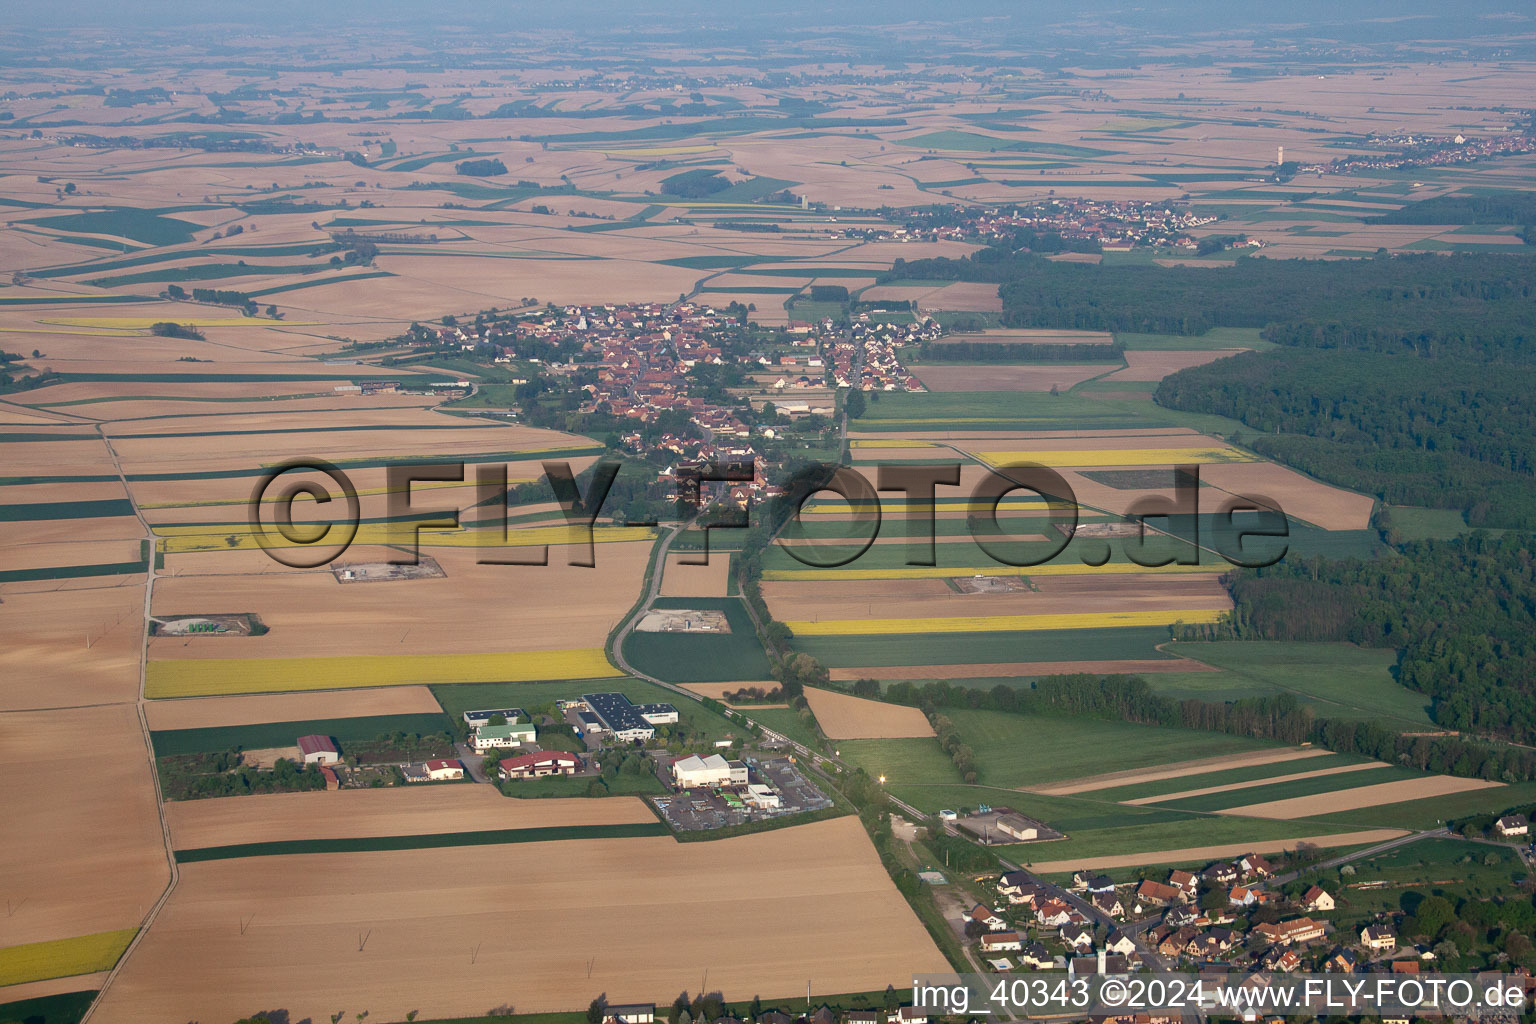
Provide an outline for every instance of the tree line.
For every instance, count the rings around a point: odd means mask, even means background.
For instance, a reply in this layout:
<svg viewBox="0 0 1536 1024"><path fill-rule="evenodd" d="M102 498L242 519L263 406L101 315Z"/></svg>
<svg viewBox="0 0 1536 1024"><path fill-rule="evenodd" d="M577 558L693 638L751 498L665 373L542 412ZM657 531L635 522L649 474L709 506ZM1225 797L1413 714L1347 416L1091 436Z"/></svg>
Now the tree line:
<svg viewBox="0 0 1536 1024"><path fill-rule="evenodd" d="M898 682L886 688L886 700L918 707L933 718L940 708L968 708L1034 715L1069 715L1218 732L1295 744L1310 742L1341 753L1352 753L1429 772L1510 782L1536 779L1536 750L1488 743L1459 736L1402 733L1375 722L1322 718L1290 693L1219 703L1192 698L1177 700L1157 693L1139 676L1074 674L1040 678L1031 689L999 684L990 689L972 688L943 681L925 683ZM961 745L957 734L950 750L952 759Z"/></svg>
<svg viewBox="0 0 1536 1024"><path fill-rule="evenodd" d="M1155 401L1168 408L1221 414L1264 432L1246 443L1257 452L1326 480L1373 493L1392 504L1462 509L1470 524L1536 529L1536 405L1528 401L1536 386L1536 366L1499 366L1458 358L1427 359L1374 352L1283 349L1261 353L1249 352L1169 375L1158 387Z"/></svg>
<svg viewBox="0 0 1536 1024"><path fill-rule="evenodd" d="M1228 618L1213 630L1183 629L1189 639L1202 632L1242 639L1342 642L1399 650L1397 677L1402 685L1431 697L1433 721L1448 729L1467 730L1528 744L1536 741L1536 544L1529 535L1509 533L1497 538L1479 532L1463 538L1408 543L1395 555L1367 560L1286 559L1271 567L1231 574L1226 578L1235 606Z"/></svg>

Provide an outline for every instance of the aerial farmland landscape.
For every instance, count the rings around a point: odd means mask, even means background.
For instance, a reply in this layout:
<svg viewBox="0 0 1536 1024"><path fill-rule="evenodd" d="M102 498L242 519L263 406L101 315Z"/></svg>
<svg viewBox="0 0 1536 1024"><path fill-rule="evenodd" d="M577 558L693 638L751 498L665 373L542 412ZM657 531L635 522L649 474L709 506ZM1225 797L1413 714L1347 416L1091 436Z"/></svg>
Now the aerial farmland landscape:
<svg viewBox="0 0 1536 1024"><path fill-rule="evenodd" d="M0 1024L900 1024L1031 1019L1112 1021L1530 1019L1536 957L1536 11L1500 0L1304 3L1272 10L1203 0L769 5L582 1L567 5L66 0L8 10L0 41ZM1110 1001L1107 986L1220 978L1261 985L1358 975L1391 981L1465 978L1508 994L1471 1013L1312 1003L1257 1013L1204 1002ZM1094 993L976 1004L918 979Z"/></svg>

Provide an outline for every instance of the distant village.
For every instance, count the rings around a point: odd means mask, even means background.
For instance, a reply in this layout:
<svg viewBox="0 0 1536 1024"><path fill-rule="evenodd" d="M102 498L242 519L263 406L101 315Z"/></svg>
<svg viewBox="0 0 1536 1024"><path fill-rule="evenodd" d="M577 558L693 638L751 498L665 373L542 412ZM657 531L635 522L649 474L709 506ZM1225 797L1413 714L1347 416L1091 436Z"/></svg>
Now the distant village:
<svg viewBox="0 0 1536 1024"><path fill-rule="evenodd" d="M1188 205L1169 202L1064 198L991 209L957 206L910 216L902 227L846 228L845 236L884 241L935 241L939 240L1005 242L1013 240L1020 232L1058 236L1063 240L1083 243L1086 251L1127 251L1136 247L1166 247L1196 249L1197 243L1187 230L1216 222L1217 216L1195 213Z"/></svg>
<svg viewBox="0 0 1536 1024"><path fill-rule="evenodd" d="M1459 134L1452 136L1435 136L1404 133L1370 138L1370 143L1399 148L1397 153L1376 155L1353 155L1329 161L1298 164L1298 173L1334 174L1367 171L1387 171L1407 168L1447 166L1469 163L1489 157L1520 155L1536 151L1536 135L1523 132L1510 131L1500 135L1471 139Z"/></svg>

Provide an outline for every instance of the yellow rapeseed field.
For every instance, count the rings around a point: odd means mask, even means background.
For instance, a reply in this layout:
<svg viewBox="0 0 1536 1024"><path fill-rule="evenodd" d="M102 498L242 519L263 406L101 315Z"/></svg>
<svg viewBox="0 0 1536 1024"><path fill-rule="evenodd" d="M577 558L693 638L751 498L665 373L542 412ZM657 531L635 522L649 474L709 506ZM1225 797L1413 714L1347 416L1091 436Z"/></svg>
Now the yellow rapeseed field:
<svg viewBox="0 0 1536 1024"><path fill-rule="evenodd" d="M419 541L423 546L492 548L533 546L551 544L586 543L585 531L578 527L559 525L510 529L504 542L499 529L422 530ZM187 526L165 525L156 528L161 553L174 554L207 551L248 550L263 546L246 523ZM414 544L416 535L409 522L361 523L353 540L354 544L383 545ZM613 543L654 539L656 531L649 527L594 527L591 532L593 543ZM305 546L289 541L269 524L266 546L274 548ZM339 529L332 536L341 536Z"/></svg>
<svg viewBox="0 0 1536 1024"><path fill-rule="evenodd" d="M994 466L1010 463L1026 462L1051 467L1146 466L1169 466L1180 464L1238 463L1258 461L1255 457L1229 447L1216 447L1108 450L1102 449L1049 451L990 451L973 453L980 460Z"/></svg>
<svg viewBox="0 0 1536 1024"><path fill-rule="evenodd" d="M1061 576L1166 573L1222 573L1230 568L1224 564L1190 565L1169 564L1164 566L1148 567L1122 562L1110 562L1100 566L1093 566L1065 562L1058 564L1022 567L999 565L964 568L928 567L898 567L878 569L770 569L763 572L764 581L790 582L799 581L841 582L846 581L896 579L964 578L972 576Z"/></svg>
<svg viewBox="0 0 1536 1024"><path fill-rule="evenodd" d="M461 682L511 682L608 677L622 675L608 663L604 650L584 648L527 652L296 658L183 659L148 662L145 695L152 699L179 697Z"/></svg>
<svg viewBox="0 0 1536 1024"><path fill-rule="evenodd" d="M134 937L138 929L127 929L0 948L0 986L92 973L112 968Z"/></svg>
<svg viewBox="0 0 1536 1024"><path fill-rule="evenodd" d="M804 621L786 621L786 625L798 636L875 635L1062 630L1169 625L1175 622L1198 623L1215 623L1223 612L1212 609L1185 609L1114 612L925 618Z"/></svg>

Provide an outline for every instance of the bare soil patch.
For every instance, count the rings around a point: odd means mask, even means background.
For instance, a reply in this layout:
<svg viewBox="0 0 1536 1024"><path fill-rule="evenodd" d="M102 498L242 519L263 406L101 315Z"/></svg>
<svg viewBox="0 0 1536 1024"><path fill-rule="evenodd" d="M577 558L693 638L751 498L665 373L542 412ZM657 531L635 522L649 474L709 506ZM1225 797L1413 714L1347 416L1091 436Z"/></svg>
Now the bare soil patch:
<svg viewBox="0 0 1536 1024"><path fill-rule="evenodd" d="M1138 805L1160 803L1192 797L1264 786L1326 776L1351 773L1385 766L1380 762L1368 761L1362 763L1269 777L1265 778L1183 791L1158 796L1124 800L1125 804Z"/></svg>
<svg viewBox="0 0 1536 1024"><path fill-rule="evenodd" d="M1047 392L1054 387L1064 390L1105 372L1105 365L1046 364L1013 364L1003 365L981 364L977 365L924 365L915 367L913 371L928 390L941 393L991 391Z"/></svg>
<svg viewBox="0 0 1536 1024"><path fill-rule="evenodd" d="M932 728L921 711L917 708L894 705L827 690L810 687L803 692L823 732L830 739L864 739L926 737L934 735Z"/></svg>
<svg viewBox="0 0 1536 1024"><path fill-rule="evenodd" d="M1283 747L1243 754L1183 761L1160 767L1108 773L1043 787L1032 787L1028 790L1045 795L1066 795L1130 784L1155 781L1229 769L1298 760L1323 755L1330 752L1322 748L1304 747L1298 748Z"/></svg>
<svg viewBox="0 0 1536 1024"><path fill-rule="evenodd" d="M1411 779L1303 797L1271 801L1223 810L1222 814L1265 818L1286 819L1307 817L1443 796L1501 786L1499 782L1447 776L1430 776L1420 779Z"/></svg>
<svg viewBox="0 0 1536 1024"><path fill-rule="evenodd" d="M1303 844L1320 848L1365 845L1387 841L1408 834L1402 829L1373 829L1352 832L1300 837L1296 839L1229 844L1156 851L1133 854L1080 858L1073 860L1033 862L1030 870L1038 872L1059 872L1086 869L1107 870L1153 864L1201 863L1241 856L1248 853L1273 854L1293 850Z"/></svg>

